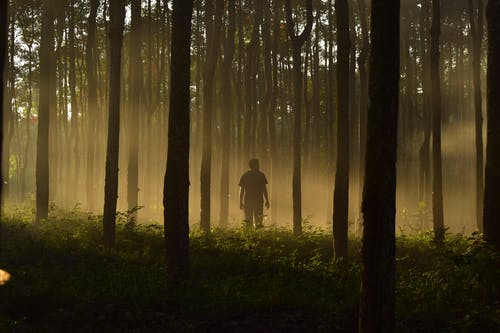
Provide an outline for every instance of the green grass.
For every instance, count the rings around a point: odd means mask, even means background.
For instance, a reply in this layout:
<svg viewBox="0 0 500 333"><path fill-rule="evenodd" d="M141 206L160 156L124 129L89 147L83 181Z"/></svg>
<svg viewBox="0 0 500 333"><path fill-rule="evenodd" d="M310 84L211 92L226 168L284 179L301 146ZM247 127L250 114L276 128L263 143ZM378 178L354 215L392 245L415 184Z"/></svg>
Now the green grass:
<svg viewBox="0 0 500 333"><path fill-rule="evenodd" d="M100 245L101 223L96 218L77 212L58 212L47 221L37 225L30 223L31 214L18 209L2 221L2 247L0 267L13 275L11 281L0 289L0 332L112 331L156 332L161 331L211 331L276 332L327 331L351 332L356 330L359 289L359 241L352 240L349 261L332 262L331 235L311 228L301 237L295 238L288 230L268 229L257 232L216 230L208 236L194 231L191 236L191 278L183 286L168 286L165 277L164 243L161 226L140 226L131 231L122 224L117 225L117 250L105 252ZM500 260L478 238L448 237L443 247L434 247L429 234L398 237L397 329L402 332L490 332L500 331Z"/></svg>

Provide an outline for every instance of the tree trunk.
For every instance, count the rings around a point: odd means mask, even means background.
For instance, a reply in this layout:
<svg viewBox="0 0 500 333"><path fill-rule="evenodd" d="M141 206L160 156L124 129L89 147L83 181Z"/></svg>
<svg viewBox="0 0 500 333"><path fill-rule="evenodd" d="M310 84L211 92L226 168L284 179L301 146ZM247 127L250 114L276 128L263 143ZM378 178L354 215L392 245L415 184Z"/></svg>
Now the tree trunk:
<svg viewBox="0 0 500 333"><path fill-rule="evenodd" d="M312 111L312 129L313 127L311 142L311 161L313 167L321 163L321 130L323 123L321 120L321 85L320 80L321 76L320 65L320 36L322 28L321 24L320 15L316 15L314 48L313 55L313 66L312 71L313 75L312 80L312 87L313 93L312 98L313 102ZM313 177L312 179L314 186L319 186L318 178L322 174L317 171L319 170L313 168Z"/></svg>
<svg viewBox="0 0 500 333"><path fill-rule="evenodd" d="M358 6L360 21L362 40L362 44L358 59L358 63L360 80L359 114L359 169L358 180L359 178L358 190L360 201L362 200L362 190L365 173L364 170L365 162L366 140L367 113L368 103L367 104L368 97L368 83L367 62L370 50L369 39L369 35L365 0L358 0ZM362 225L362 221L361 221L355 226Z"/></svg>
<svg viewBox="0 0 500 333"><path fill-rule="evenodd" d="M4 71L4 90L0 90L6 94L1 105L4 109L2 121L4 125L1 130L3 134L2 139L3 144L1 154L2 160L0 164L1 170L0 174L3 180L2 187L0 194L0 215L3 214L5 199L9 197L9 190L10 186L9 181L10 159L10 144L14 135L14 122L18 127L17 116L13 115L15 96L15 80L16 80L14 60L15 52L15 44L16 14L15 7L11 6L5 14L5 24L7 24L7 31L4 33L10 34L10 42L7 36L7 45L1 55L5 57L4 63L6 63L3 68ZM33 45L33 38L29 44ZM33 56L30 50L30 58ZM3 62L0 62L0 66L2 66ZM8 75L8 80L5 76Z"/></svg>
<svg viewBox="0 0 500 333"><path fill-rule="evenodd" d="M400 29L400 0L372 0L371 29L371 42L372 50L370 56L368 125L367 130L366 162L362 209L364 221L362 252L361 291L359 321L359 332L394 332L395 282L395 222L396 200L396 166L400 63L399 47Z"/></svg>
<svg viewBox="0 0 500 333"><path fill-rule="evenodd" d="M271 51L272 49L272 89L270 105L270 110L268 114L269 118L269 137L271 153L271 221L275 224L278 218L278 196L279 190L278 185L280 177L281 154L278 148L275 117L277 106L277 98L279 93L278 86L278 72L279 62L278 58L279 50L280 31L281 7L278 1L274 1L273 4L273 34Z"/></svg>
<svg viewBox="0 0 500 333"><path fill-rule="evenodd" d="M138 193L139 189L138 181L139 145L139 115L141 112L141 93L143 89L143 77L141 47L142 43L141 38L141 0L133 0L131 3L131 21L130 44L130 67L129 71L130 79L129 99L128 122L129 154L127 180L127 197L129 214L128 221L129 225L134 225L137 221Z"/></svg>
<svg viewBox="0 0 500 333"><path fill-rule="evenodd" d="M99 5L99 0L91 0L91 8L87 23L87 35L86 62L88 89L88 108L87 112L88 122L87 162L86 191L88 209L92 212L95 208L95 170L94 172L96 149L96 134L97 118L99 114L97 84L97 67L98 49L96 39L96 22L97 12Z"/></svg>
<svg viewBox="0 0 500 333"><path fill-rule="evenodd" d="M229 185L230 163L231 139L233 104L233 97L231 79L232 68L234 53L234 42L236 26L235 23L235 0L229 0L228 5L228 23L227 36L224 45L224 53L222 86L223 102L221 122L222 145L221 150L222 150L220 194L220 215L219 222L222 227L227 227L228 223L229 203Z"/></svg>
<svg viewBox="0 0 500 333"><path fill-rule="evenodd" d="M115 233L116 211L118 192L118 170L119 148L120 116L120 98L121 76L121 54L123 35L125 12L125 4L124 0L115 0L110 2L110 26L109 35L110 47L109 70L109 105L108 134L106 158L105 191L103 221L103 237L104 245L107 249L113 247L115 242Z"/></svg>
<svg viewBox="0 0 500 333"><path fill-rule="evenodd" d="M500 36L500 1L496 0L489 0L486 11L487 15L488 33L487 102L487 139L484 200L484 233L487 242L500 253L500 143Z"/></svg>
<svg viewBox="0 0 500 333"><path fill-rule="evenodd" d="M302 205L301 182L301 145L302 141L301 132L301 116L302 94L303 90L302 85L301 54L301 48L310 35L312 28L313 21L312 4L312 0L307 0L306 4L307 16L306 26L300 35L296 35L294 31L294 24L290 0L286 0L285 4L287 33L291 42L293 62L294 84L294 102L293 106L294 120L293 151L293 168L292 189L293 211L293 231L294 235L300 235L302 232Z"/></svg>
<svg viewBox="0 0 500 333"><path fill-rule="evenodd" d="M166 246L167 276L174 281L187 277L189 270L189 182L190 114L190 54L191 32L191 21L193 6L193 0L174 0L173 4L172 25L171 74L170 104L168 138L168 154L163 192L164 224Z"/></svg>
<svg viewBox="0 0 500 333"><path fill-rule="evenodd" d="M0 219L3 212L3 197L2 193L4 180L3 169L3 154L4 150L3 145L4 140L3 139L4 132L3 128L4 122L5 103L11 101L6 101L4 97L4 79L6 70L6 66L8 42L8 29L9 25L8 18L8 1L3 1L0 10L0 20L1 24L0 29L0 208ZM14 66L11 63L10 66ZM0 231L0 237L1 235L1 229Z"/></svg>
<svg viewBox="0 0 500 333"><path fill-rule="evenodd" d="M475 115L475 137L476 159L476 194L475 198L476 216L476 225L479 230L483 232L483 225L482 225L484 185L483 172L484 167L483 154L483 140L482 133L483 127L482 104L481 81L481 49L483 34L483 0L477 0L477 9L474 5L473 0L469 0L470 29L472 38L473 50L472 48L473 66L474 103Z"/></svg>
<svg viewBox="0 0 500 333"><path fill-rule="evenodd" d="M334 253L336 258L343 258L347 257L348 242L348 219L349 197L349 161L350 157L349 152L349 60L350 50L349 19L348 0L336 0L335 5L338 45L337 80L337 122L337 156L334 195L333 220Z"/></svg>
<svg viewBox="0 0 500 333"><path fill-rule="evenodd" d="M24 162L20 169L20 175L21 181L20 196L21 202L25 200L26 196L26 178L27 168L29 161L29 155L30 149L32 145L31 141L30 128L30 119L32 115L33 93L33 54L32 56L33 43L29 43L28 48L29 57L28 62L28 100L26 112L25 126L26 138L26 143L24 151Z"/></svg>
<svg viewBox="0 0 500 333"><path fill-rule="evenodd" d="M70 143L74 158L73 172L69 174L74 183L75 188L79 188L79 167L80 167L78 150L79 142L79 129L78 118L79 110L76 91L76 58L75 35L75 23L74 2L73 0L69 2L69 25L68 29L69 49L69 78L71 110L71 138ZM76 199L76 193L73 193L74 199Z"/></svg>
<svg viewBox="0 0 500 333"><path fill-rule="evenodd" d="M40 83L39 100L38 123L37 145L36 168L36 220L37 222L48 217L49 196L49 123L51 103L51 79L52 70L51 70L54 48L54 15L51 3L47 0L42 2L42 24L40 48Z"/></svg>
<svg viewBox="0 0 500 333"><path fill-rule="evenodd" d="M424 138L421 146L419 150L419 165L420 171L419 176L420 180L419 191L419 201L426 207L428 203L431 186L430 149L430 140L432 128L432 124L430 98L431 90L430 92L429 57L427 38L428 14L429 14L428 1L423 1L420 17L420 35L422 59L421 63L422 71L423 106L422 106L424 134Z"/></svg>
<svg viewBox="0 0 500 333"><path fill-rule="evenodd" d="M432 15L431 38L431 81L432 91L431 95L433 112L432 125L432 140L433 186L433 191L432 195L433 201L433 221L435 242L441 243L444 238L443 196L442 189L442 171L441 148L441 94L440 71L440 52L439 47L441 17L440 10L440 0L432 0Z"/></svg>
<svg viewBox="0 0 500 333"><path fill-rule="evenodd" d="M220 47L219 42L221 22L223 10L223 0L216 0L215 3L208 1L205 3L206 27L207 42L206 51L206 60L203 78L203 88L204 106L202 123L203 127L202 157L200 178L201 184L201 230L205 232L209 232L211 227L211 173L212 144L212 140L214 97L214 79ZM214 3L215 5L215 15L214 12Z"/></svg>

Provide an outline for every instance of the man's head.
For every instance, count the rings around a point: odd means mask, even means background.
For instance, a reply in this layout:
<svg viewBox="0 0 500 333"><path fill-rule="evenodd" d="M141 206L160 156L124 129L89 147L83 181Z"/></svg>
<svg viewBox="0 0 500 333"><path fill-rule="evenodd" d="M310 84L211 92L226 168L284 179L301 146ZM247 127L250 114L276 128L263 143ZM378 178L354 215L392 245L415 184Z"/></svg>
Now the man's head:
<svg viewBox="0 0 500 333"><path fill-rule="evenodd" d="M253 158L249 160L249 165L250 169L254 171L258 171L259 169L259 160L255 158Z"/></svg>

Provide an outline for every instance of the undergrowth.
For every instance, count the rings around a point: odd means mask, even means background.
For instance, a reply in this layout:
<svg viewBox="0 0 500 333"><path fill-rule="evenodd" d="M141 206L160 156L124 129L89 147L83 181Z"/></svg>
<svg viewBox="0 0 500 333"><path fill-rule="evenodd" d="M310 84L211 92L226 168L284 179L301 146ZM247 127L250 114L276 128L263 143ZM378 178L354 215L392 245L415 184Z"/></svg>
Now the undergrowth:
<svg viewBox="0 0 500 333"><path fill-rule="evenodd" d="M290 231L276 228L253 231L243 229L215 230L208 235L194 230L191 235L191 277L181 286L169 286L166 282L163 231L161 225L140 225L131 229L124 222L117 225L116 250L106 252L101 245L101 222L98 217L76 211L53 213L49 220L38 224L31 223L31 213L18 209L2 220L0 268L12 273L12 280L0 289L0 332L108 331L154 332L159 331L265 331L270 332L297 331L338 331L351 332L356 330L360 279L359 240L351 239L349 260L332 261L332 235L309 227L302 237L294 237ZM443 246L433 244L431 234L423 233L417 235L397 237L397 272L396 303L397 330L403 332L500 332L500 263L498 255L485 246L478 234L469 238L448 235Z"/></svg>

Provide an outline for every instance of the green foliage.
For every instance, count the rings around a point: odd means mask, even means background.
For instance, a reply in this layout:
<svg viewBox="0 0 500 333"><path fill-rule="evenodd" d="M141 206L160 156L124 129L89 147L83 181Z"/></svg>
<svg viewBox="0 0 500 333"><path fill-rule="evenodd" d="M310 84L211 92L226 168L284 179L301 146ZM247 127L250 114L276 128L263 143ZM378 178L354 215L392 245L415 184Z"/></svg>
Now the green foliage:
<svg viewBox="0 0 500 333"><path fill-rule="evenodd" d="M106 251L101 246L101 218L81 212L76 206L72 211L52 210L50 219L39 224L32 223L32 214L21 209L12 211L3 222L2 248L0 268L12 273L12 280L0 289L0 331L65 331L78 329L92 331L96 329L112 331L162 331L166 326L171 330L231 331L237 328L250 331L309 331L311 327L321 331L356 331L359 290L359 241L353 240L350 246L350 260L332 261L332 235L308 226L299 238L286 229L272 228L254 231L242 228L235 230L214 230L209 234L196 231L191 234L191 277L183 286L168 286L166 281L163 227L159 225L127 226L125 217L117 226L116 250ZM401 236L398 240L397 320L399 331L490 331L499 328L499 257L483 244L478 234L471 238L448 237L444 245L437 248L432 242L432 234L420 234L416 236Z"/></svg>
<svg viewBox="0 0 500 333"><path fill-rule="evenodd" d="M397 304L399 316L399 326L404 327L412 327L413 331L421 332L438 331L491 332L500 330L500 257L482 241L481 235L476 234L469 238L465 238L461 236L447 237L444 244L440 246L433 243L433 236L430 232L411 237L402 236L398 240L398 269L399 283L397 287Z"/></svg>

